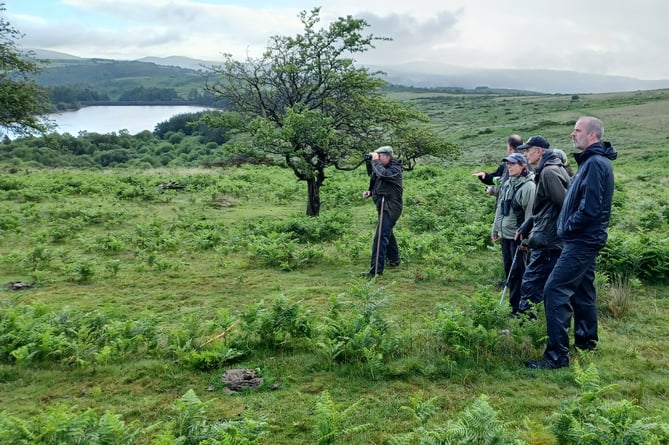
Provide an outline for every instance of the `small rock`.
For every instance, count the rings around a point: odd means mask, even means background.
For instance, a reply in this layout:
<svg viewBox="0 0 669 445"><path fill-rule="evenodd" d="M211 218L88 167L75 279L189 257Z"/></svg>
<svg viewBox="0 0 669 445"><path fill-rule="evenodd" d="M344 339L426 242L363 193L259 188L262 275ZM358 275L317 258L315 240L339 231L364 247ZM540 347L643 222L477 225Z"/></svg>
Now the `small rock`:
<svg viewBox="0 0 669 445"><path fill-rule="evenodd" d="M246 389L254 389L260 387L263 382L263 378L255 370L247 368L228 369L221 377L221 380L226 387L227 391L236 392Z"/></svg>

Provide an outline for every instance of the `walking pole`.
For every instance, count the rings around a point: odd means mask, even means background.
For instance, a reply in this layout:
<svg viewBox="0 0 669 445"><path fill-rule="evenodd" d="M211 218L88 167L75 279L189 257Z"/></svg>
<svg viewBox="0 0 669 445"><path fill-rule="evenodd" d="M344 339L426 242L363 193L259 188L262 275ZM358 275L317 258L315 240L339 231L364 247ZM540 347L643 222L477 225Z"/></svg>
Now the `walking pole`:
<svg viewBox="0 0 669 445"><path fill-rule="evenodd" d="M508 285L509 280L514 268L518 254L520 246L520 243L517 247L513 257L512 263L507 277L505 283L501 296L499 303L500 305L503 303Z"/></svg>
<svg viewBox="0 0 669 445"><path fill-rule="evenodd" d="M379 221L377 235L377 246L375 260L374 271L374 275L377 276L378 274L378 263L380 252L381 238L382 232L383 216L384 210L385 196L382 196L382 198L379 217Z"/></svg>

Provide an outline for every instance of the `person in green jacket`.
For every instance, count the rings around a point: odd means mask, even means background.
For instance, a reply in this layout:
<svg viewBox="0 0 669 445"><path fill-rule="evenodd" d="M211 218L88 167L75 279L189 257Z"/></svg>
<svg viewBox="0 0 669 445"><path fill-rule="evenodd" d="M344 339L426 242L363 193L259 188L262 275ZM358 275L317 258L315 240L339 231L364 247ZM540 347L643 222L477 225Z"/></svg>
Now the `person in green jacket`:
<svg viewBox="0 0 669 445"><path fill-rule="evenodd" d="M513 315L517 314L520 302L522 277L525 270L525 252L519 250L520 240L516 240L516 232L523 223L530 218L535 194L535 184L529 171L527 159L521 153L512 153L502 160L506 162L510 178L502 184L500 188L494 221L491 232L491 237L494 243L501 239L501 244L505 275L507 279L506 285L509 289L510 301Z"/></svg>

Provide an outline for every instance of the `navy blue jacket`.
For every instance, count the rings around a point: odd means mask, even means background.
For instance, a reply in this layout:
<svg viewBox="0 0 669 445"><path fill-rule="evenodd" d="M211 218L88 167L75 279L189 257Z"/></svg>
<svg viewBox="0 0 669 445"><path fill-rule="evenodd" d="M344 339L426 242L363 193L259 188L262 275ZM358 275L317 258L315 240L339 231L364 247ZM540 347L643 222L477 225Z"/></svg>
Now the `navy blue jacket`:
<svg viewBox="0 0 669 445"><path fill-rule="evenodd" d="M578 165L578 169L571 182L561 211L557 221L558 236L565 242L584 243L599 249L605 245L608 235L607 230L610 218L613 192L614 188L614 177L611 161L617 159L617 152L609 142L596 142L582 152L574 155Z"/></svg>

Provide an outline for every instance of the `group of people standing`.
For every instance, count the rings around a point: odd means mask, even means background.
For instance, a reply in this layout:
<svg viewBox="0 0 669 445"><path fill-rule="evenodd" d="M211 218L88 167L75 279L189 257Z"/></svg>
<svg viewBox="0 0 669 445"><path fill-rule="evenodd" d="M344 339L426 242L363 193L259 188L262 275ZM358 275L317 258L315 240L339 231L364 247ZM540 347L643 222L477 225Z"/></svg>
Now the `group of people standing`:
<svg viewBox="0 0 669 445"><path fill-rule="evenodd" d="M595 282L596 255L606 242L611 209L614 181L611 161L616 159L617 153L610 143L601 141L604 131L603 121L586 115L578 119L571 134L573 146L580 151L573 155L579 169L573 174L566 155L562 150L551 149L549 141L543 136L532 136L525 144L519 135L511 135L507 140L508 154L494 173L478 172L473 174L488 186L486 193L497 196L491 235L493 242L500 241L506 278L504 291L509 289L511 316L517 317L523 314L530 318L536 317L533 307L543 301L545 309L548 341L543 357L526 363L528 368L553 369L569 366L569 331L573 316L575 348L590 350L597 348L598 334ZM363 198L373 198L379 218L373 244L370 269L361 275L371 278L382 274L385 266L395 267L400 265L399 250L393 229L402 212L403 204L402 162L394 158L392 146L383 146L368 154L369 188L363 192Z"/></svg>
<svg viewBox="0 0 669 445"><path fill-rule="evenodd" d="M506 278L504 286L509 289L511 316L516 317L524 313L530 318L535 317L532 306L544 302L548 343L542 358L527 362L528 368L553 369L569 366L569 330L573 314L575 347L586 351L597 348L598 336L595 282L596 255L606 242L611 209L614 181L611 161L617 158L617 153L610 143L601 141L604 130L603 123L597 118L586 116L578 119L571 134L573 146L581 151L573 155L579 168L573 176L565 152L551 148L548 140L541 136L532 136L524 145L519 135L511 135L507 141L508 155L495 173L478 172L473 174L489 186L486 192L497 196L491 235L493 242L500 240ZM499 187L494 184L494 177L499 177Z"/></svg>

